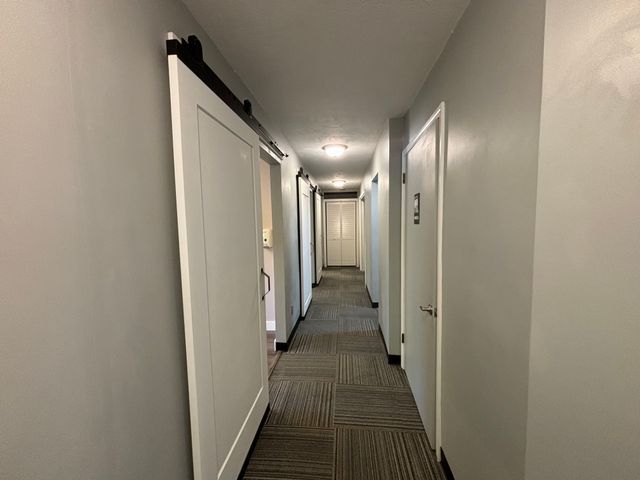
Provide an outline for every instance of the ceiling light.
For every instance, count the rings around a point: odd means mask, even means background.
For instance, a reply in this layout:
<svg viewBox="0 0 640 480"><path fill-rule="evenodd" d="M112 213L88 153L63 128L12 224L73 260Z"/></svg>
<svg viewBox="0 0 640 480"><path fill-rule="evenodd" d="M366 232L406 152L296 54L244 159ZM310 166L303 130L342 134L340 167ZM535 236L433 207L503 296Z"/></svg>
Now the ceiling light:
<svg viewBox="0 0 640 480"><path fill-rule="evenodd" d="M329 157L333 158L337 158L342 156L347 149L347 145L341 144L329 144L322 147L322 148Z"/></svg>
<svg viewBox="0 0 640 480"><path fill-rule="evenodd" d="M344 180L333 180L332 183L336 188L343 189L346 183L346 181Z"/></svg>

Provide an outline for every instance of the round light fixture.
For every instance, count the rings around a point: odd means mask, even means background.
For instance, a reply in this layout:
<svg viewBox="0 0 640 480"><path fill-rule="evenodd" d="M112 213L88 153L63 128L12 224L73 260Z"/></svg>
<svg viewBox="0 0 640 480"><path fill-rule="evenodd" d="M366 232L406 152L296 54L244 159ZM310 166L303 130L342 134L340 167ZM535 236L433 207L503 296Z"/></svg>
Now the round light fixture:
<svg viewBox="0 0 640 480"><path fill-rule="evenodd" d="M333 180L332 183L336 188L342 189L346 186L346 181L344 180L335 179L337 180Z"/></svg>
<svg viewBox="0 0 640 480"><path fill-rule="evenodd" d="M329 157L333 158L337 158L342 156L347 149L347 145L341 144L329 144L322 147L322 148Z"/></svg>

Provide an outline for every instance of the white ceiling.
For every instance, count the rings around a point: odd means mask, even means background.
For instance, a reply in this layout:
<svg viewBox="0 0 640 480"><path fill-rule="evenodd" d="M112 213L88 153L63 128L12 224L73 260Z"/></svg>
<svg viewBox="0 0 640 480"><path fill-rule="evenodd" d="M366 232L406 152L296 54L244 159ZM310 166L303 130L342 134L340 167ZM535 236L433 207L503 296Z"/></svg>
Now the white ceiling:
<svg viewBox="0 0 640 480"><path fill-rule="evenodd" d="M350 181L345 189L357 189L369 163L386 119L404 114L443 48L469 0L183 0L272 120L276 121L306 168L325 191L332 188L331 180L338 177ZM345 143L349 148L340 160L329 159L320 148L327 143Z"/></svg>

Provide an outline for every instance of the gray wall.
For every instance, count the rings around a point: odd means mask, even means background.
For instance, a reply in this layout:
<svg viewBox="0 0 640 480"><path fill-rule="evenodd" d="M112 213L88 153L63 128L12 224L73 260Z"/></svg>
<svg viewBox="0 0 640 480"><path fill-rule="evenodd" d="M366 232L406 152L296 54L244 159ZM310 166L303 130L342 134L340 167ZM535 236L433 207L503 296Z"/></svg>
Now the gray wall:
<svg viewBox="0 0 640 480"><path fill-rule="evenodd" d="M379 278L379 306L378 319L389 354L400 355L400 254L401 230L400 221L401 195L402 149L405 142L404 120L400 117L386 121L368 169L364 176L360 191L368 196L371 191L371 180L378 174L378 184L379 246L378 250ZM369 236L365 236L364 241L369 242ZM367 283L372 282L367 273Z"/></svg>
<svg viewBox="0 0 640 480"><path fill-rule="evenodd" d="M547 4L536 231L526 472L529 480L600 479L632 480L640 478L640 300L640 62L640 4L635 0L549 0Z"/></svg>
<svg viewBox="0 0 640 480"><path fill-rule="evenodd" d="M446 172L444 233L443 378L443 446L457 480L516 480L524 478L533 251L544 16L544 2L539 0L488 0L472 1L406 117L409 137L413 138L442 100L446 101L448 121L448 163Z"/></svg>
<svg viewBox="0 0 640 480"><path fill-rule="evenodd" d="M168 77L164 41L169 30L184 35L196 32L203 41L206 59L241 98L251 96L179 0L60 1L14 0L0 2L1 54L6 66L0 78L0 296L0 478L40 479L186 479L192 476L172 154ZM298 309L297 228L295 217L295 175L298 163L293 154L282 167L288 274L287 288L290 305ZM292 150L256 106L258 116L291 155Z"/></svg>

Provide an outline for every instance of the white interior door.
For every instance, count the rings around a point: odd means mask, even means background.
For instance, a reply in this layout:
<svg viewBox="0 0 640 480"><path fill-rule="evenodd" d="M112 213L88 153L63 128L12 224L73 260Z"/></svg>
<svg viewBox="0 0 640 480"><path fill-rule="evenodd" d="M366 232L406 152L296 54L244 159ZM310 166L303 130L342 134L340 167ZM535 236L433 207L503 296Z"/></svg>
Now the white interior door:
<svg viewBox="0 0 640 480"><path fill-rule="evenodd" d="M315 258L316 284L319 284L322 277L323 261L323 249L322 247L323 243L322 198L320 194L317 191L314 198L315 202L315 206L314 210L315 214L314 221L315 219Z"/></svg>
<svg viewBox="0 0 640 480"><path fill-rule="evenodd" d="M354 201L326 201L327 248L327 266L357 266L357 203Z"/></svg>
<svg viewBox="0 0 640 480"><path fill-rule="evenodd" d="M437 310L437 295L438 189L437 154L438 149L437 124L434 122L423 134L406 156L406 177L404 218L405 226L405 279L404 284L405 306L405 324L404 367L431 445L435 448L436 424Z"/></svg>
<svg viewBox="0 0 640 480"><path fill-rule="evenodd" d="M312 271L313 267L312 252L311 210L311 192L309 184L301 178L298 178L299 190L300 237L300 261L301 283L301 316L305 316L312 299Z"/></svg>
<svg viewBox="0 0 640 480"><path fill-rule="evenodd" d="M355 201L341 202L341 265L346 266L356 266L356 260L356 203Z"/></svg>
<svg viewBox="0 0 640 480"><path fill-rule="evenodd" d="M327 254L327 266L338 266L342 265L342 259L341 252L342 248L341 243L341 205L337 202L325 202L326 208L326 222Z"/></svg>
<svg viewBox="0 0 640 480"><path fill-rule="evenodd" d="M193 73L174 55L169 55L169 65L177 208L191 425L194 478L200 480L237 478L268 404L265 322L261 275L262 258L259 181L259 137Z"/></svg>

